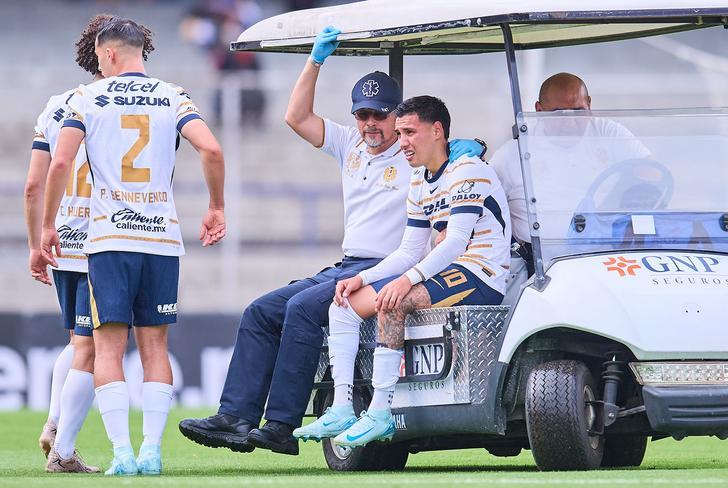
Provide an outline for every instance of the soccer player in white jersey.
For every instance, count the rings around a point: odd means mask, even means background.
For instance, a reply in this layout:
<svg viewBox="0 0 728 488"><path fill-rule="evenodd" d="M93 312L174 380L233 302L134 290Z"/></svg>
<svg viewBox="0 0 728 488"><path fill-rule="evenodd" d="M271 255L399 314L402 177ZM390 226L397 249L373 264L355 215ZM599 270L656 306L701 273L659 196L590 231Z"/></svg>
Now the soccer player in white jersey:
<svg viewBox="0 0 728 488"><path fill-rule="evenodd" d="M605 118L592 118L582 127L567 128L576 135L585 137L570 145L539 149L544 150L558 151L559 159L568 165L572 160L574 166L587 166L593 161L602 161L646 158L650 157L650 152L628 129L618 123ZM518 144L516 139L507 142L492 155L489 162L499 176L507 196L512 219L514 238L528 248L531 241ZM535 104L535 111L540 112L567 110L582 111L591 109L591 99L584 81L577 76L570 73L558 73L546 79L540 87L539 99ZM618 138L622 143L618 145L603 146L595 143L598 138ZM535 134L543 135L545 127L537 125L530 130Z"/></svg>
<svg viewBox="0 0 728 488"><path fill-rule="evenodd" d="M106 475L161 474L160 445L172 396L172 375L167 349L168 326L176 321L179 257L184 251L172 193L172 181L177 133L186 138L200 154L210 196L209 207L203 219L200 238L204 247L218 242L225 234L223 190L224 162L220 147L187 94L180 88L145 74L142 53L144 38L142 28L129 19L111 20L101 28L96 39L96 53L105 79L79 89L68 101L71 112L64 124L48 175L43 222L41 250L45 259L56 266L52 250L60 251L59 237L53 223L70 171L71 161L84 137L93 181L88 238L84 251L88 256L92 319L96 352L94 371L97 401L108 436L114 448L114 459ZM133 325L144 371L142 398L144 440L135 461L129 435L129 394L122 367L122 357L127 347L128 325Z"/></svg>
<svg viewBox="0 0 728 488"><path fill-rule="evenodd" d="M82 145L73 163L73 168L55 223L61 239L62 254L56 257L60 268L52 271L64 323L72 339L56 360L53 372L49 416L39 439L40 446L47 458L46 470L50 472L98 472L98 468L87 466L75 451L75 441L94 398L93 371L94 354L89 301L86 258L82 248L87 232L91 187L85 149ZM41 223L43 204L43 191L52 154L55 150L59 133L67 111L66 101L77 90L74 88L51 98L37 121L25 194L26 217L28 228L31 274L36 280L50 285L46 263L42 260L40 250ZM76 63L94 76L94 80L102 79L95 51L95 40L99 29L113 17L102 14L91 18L76 44ZM144 57L154 48L151 42L151 32L145 29Z"/></svg>
<svg viewBox="0 0 728 488"><path fill-rule="evenodd" d="M420 309L477 304L500 304L505 290L505 279L510 259L510 223L505 195L494 171L477 158L463 156L452 162L448 162L447 141L449 136L450 116L444 103L436 97L418 96L405 101L397 107L395 127L398 133L400 146L411 166L418 168L412 176L407 204L407 226L399 248L376 266L337 284L335 302L329 309L329 354L335 388L333 406L314 423L294 431L295 437L317 439L335 437L334 443L358 448L372 441L391 439L395 429L391 409L391 400L398 380L404 344L404 324L407 315ZM374 394L368 411L357 420L351 399L355 359L358 351L360 322L376 314L378 319L378 343L374 353L373 385ZM431 229L442 230L447 227L446 238L420 261L430 239Z"/></svg>

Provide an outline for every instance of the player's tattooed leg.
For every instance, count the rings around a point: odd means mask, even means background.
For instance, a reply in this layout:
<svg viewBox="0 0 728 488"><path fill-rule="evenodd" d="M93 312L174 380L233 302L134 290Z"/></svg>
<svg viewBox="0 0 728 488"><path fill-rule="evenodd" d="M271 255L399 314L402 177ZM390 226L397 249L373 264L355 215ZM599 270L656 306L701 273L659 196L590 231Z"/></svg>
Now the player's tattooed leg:
<svg viewBox="0 0 728 488"><path fill-rule="evenodd" d="M431 308L431 300L429 294L423 285L417 283L410 291L402 301L398 307L391 311L378 313L378 330L379 344L391 349L402 349L404 346L404 335L405 319L407 315L417 310Z"/></svg>

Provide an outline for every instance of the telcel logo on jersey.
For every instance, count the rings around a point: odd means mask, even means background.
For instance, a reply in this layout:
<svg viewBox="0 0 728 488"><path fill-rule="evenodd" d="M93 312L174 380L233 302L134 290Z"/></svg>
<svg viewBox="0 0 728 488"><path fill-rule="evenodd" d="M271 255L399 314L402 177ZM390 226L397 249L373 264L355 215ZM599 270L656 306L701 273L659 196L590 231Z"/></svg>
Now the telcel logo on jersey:
<svg viewBox="0 0 728 488"><path fill-rule="evenodd" d="M151 82L142 83L133 81L121 82L115 80L110 82L107 88L107 93L153 93L159 85L159 80L155 83ZM170 107L170 99L167 97L154 97L138 95L132 95L130 96L113 96L113 103L117 105L159 106ZM97 98L99 106L105 106L108 102L108 98L103 95ZM103 96L105 100L98 100Z"/></svg>
<svg viewBox="0 0 728 488"><path fill-rule="evenodd" d="M158 313L166 315L176 315L177 313L177 303L172 303L170 304L161 304L157 305L157 307Z"/></svg>
<svg viewBox="0 0 728 488"><path fill-rule="evenodd" d="M107 87L107 93L118 92L128 93L131 92L137 92L154 93L160 82L153 83L151 82L141 83L133 81L121 82L114 80L109 83Z"/></svg>
<svg viewBox="0 0 728 488"><path fill-rule="evenodd" d="M144 231L145 232L166 232L166 226L164 217L160 216L155 216L149 217L142 214L131 209L123 209L114 213L111 217L111 222L116 224L116 228L120 229Z"/></svg>

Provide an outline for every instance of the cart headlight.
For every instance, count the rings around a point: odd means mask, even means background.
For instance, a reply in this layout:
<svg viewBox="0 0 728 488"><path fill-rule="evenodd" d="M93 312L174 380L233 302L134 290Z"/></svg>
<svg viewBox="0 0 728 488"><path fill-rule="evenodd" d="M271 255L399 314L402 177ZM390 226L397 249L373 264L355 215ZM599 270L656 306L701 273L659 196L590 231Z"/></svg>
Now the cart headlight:
<svg viewBox="0 0 728 488"><path fill-rule="evenodd" d="M728 385L728 363L718 362L633 362L629 365L639 383L643 385L670 385L674 386L683 385Z"/></svg>

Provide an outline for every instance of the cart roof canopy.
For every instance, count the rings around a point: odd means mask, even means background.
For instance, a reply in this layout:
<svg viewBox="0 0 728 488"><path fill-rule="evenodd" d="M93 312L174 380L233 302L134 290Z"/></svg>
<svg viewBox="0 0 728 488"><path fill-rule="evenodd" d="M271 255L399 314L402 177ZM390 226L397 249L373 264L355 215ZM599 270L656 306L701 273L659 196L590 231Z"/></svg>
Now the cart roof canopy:
<svg viewBox="0 0 728 488"><path fill-rule="evenodd" d="M511 28L516 49L533 49L625 39L728 24L728 7L725 0L661 0L658 8L653 0L400 0L370 0L337 6L296 11L272 17L259 22L243 32L231 46L233 50L300 53L308 53L316 34L329 24L342 30L336 55L387 55L395 45L402 48L404 54L459 54L503 51L504 43L500 24L508 24Z"/></svg>

